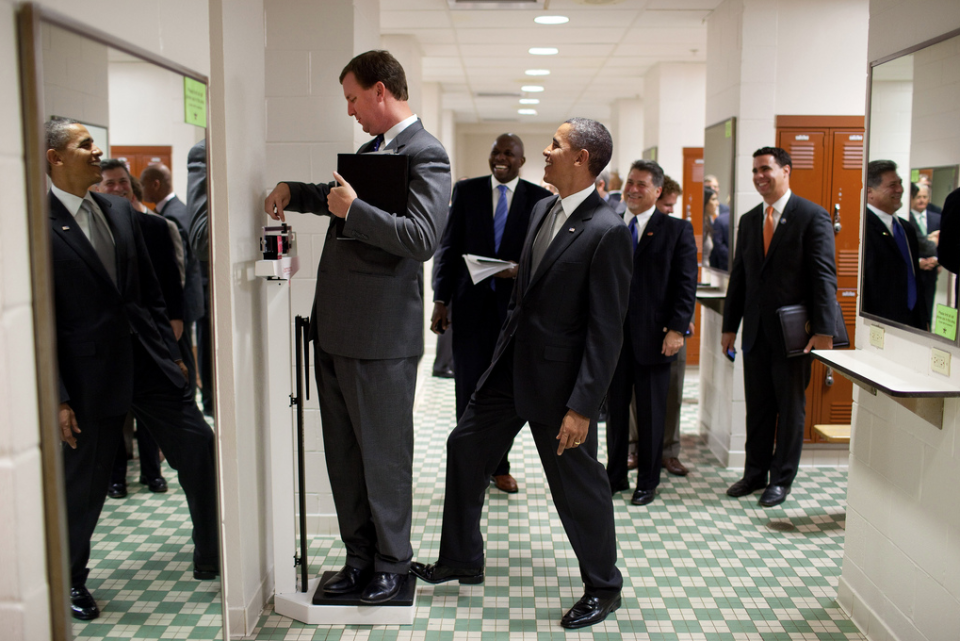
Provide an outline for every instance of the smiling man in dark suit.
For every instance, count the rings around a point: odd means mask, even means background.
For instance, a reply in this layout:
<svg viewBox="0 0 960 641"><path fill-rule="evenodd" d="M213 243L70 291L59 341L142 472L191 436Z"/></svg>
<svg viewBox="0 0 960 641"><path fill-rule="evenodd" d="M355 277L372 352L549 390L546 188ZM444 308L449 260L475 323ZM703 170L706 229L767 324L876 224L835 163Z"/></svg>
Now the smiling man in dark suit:
<svg viewBox="0 0 960 641"><path fill-rule="evenodd" d="M359 593L361 602L373 604L394 599L405 583L412 554L410 539L412 507L413 405L418 361L423 352L423 263L432 256L445 224L451 181L449 160L441 143L426 131L407 103L407 81L401 64L387 51L370 51L353 58L339 76L349 113L374 139L361 147L358 153L381 151L409 156L407 211L387 212L363 201L335 171L336 184L279 183L265 200L265 211L275 219L284 220L284 209L331 217L319 265L310 336L314 342L325 455L342 538L347 550L346 565L322 587L329 594Z"/></svg>
<svg viewBox="0 0 960 641"><path fill-rule="evenodd" d="M451 321L448 305L452 302L456 323L453 343L457 420L461 418L481 376L490 364L499 333L505 319L517 272L517 268L533 206L551 193L518 176L525 161L522 139L513 134L505 133L498 137L492 146L489 158L491 175L462 181L456 185L449 217L438 254L434 287L435 301L431 327L446 329ZM490 279L473 284L463 258L464 253L492 257L515 263ZM510 472L508 449L493 473L494 486L507 493L516 493L519 487Z"/></svg>
<svg viewBox="0 0 960 641"><path fill-rule="evenodd" d="M626 206L625 219L633 241L633 271L622 351L608 394L608 412L607 431L608 459L607 472L612 491L618 492L628 488L627 463L631 396L636 393L638 482L631 502L635 505L646 505L653 501L660 477L671 363L676 360L694 312L697 277L697 250L692 227L689 222L669 216L657 210L656 204L663 188L664 176L662 168L653 161L638 160L632 164L622 191Z"/></svg>
<svg viewBox="0 0 960 641"><path fill-rule="evenodd" d="M52 186L49 194L54 295L60 390L59 422L62 436L72 580L71 596L73 617L88 620L99 616L97 605L85 586L92 536L106 496L109 477L126 413L132 410L138 421L147 427L177 472L185 493L194 527L194 577L212 580L219 572L218 523L213 435L190 396L183 364L134 210L127 200L89 192L88 188L101 180L100 152L86 128L73 120L57 119L46 123L48 165Z"/></svg>
<svg viewBox="0 0 960 641"><path fill-rule="evenodd" d="M614 371L621 344L631 270L631 243L628 229L597 193L593 181L612 156L612 139L604 126L591 120L576 117L562 124L545 150L545 181L557 187L560 197L541 200L533 210L509 312L497 342L491 366L482 377L461 421L448 439L445 502L439 562L429 565L412 563L411 572L427 582L482 583L484 574L484 552L480 523L487 479L520 429L528 422L539 452L555 504L580 565L585 594L560 620L564 628L580 628L598 623L621 605L622 576L616 566L617 553L611 494L603 466L597 460L597 415Z"/></svg>
<svg viewBox="0 0 960 641"><path fill-rule="evenodd" d="M727 490L729 496L740 497L764 488L759 504L767 508L784 502L799 468L805 419L805 391L811 376L811 349L832 349L836 284L834 231L825 209L790 192L791 156L781 148L764 147L753 153L753 181L764 202L740 217L735 255L726 296L721 347L726 352L733 349L738 329L743 320L742 342L746 412L746 455L744 476ZM813 334L802 355L788 359L777 312L780 307L805 303Z"/></svg>

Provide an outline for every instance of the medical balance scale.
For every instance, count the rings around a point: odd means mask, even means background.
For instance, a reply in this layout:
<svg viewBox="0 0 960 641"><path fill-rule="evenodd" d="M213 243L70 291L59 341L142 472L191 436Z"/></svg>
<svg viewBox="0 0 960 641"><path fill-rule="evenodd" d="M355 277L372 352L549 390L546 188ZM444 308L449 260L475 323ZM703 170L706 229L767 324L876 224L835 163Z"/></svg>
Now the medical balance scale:
<svg viewBox="0 0 960 641"><path fill-rule="evenodd" d="M413 625L415 610L415 581L412 577L396 599L384 605L364 605L359 600L359 594L328 596L319 587L340 568L326 568L321 577L309 577L309 567L306 503L306 476L304 446L304 406L310 395L309 338L309 317L294 315L290 285L299 268L296 246L296 235L289 224L263 227L261 242L262 259L255 262L255 275L263 280L265 320L268 440L270 472L268 478L272 507L272 536L274 576L274 609L276 613L308 624L329 625ZM324 491L329 492L329 479L324 475L318 480Z"/></svg>

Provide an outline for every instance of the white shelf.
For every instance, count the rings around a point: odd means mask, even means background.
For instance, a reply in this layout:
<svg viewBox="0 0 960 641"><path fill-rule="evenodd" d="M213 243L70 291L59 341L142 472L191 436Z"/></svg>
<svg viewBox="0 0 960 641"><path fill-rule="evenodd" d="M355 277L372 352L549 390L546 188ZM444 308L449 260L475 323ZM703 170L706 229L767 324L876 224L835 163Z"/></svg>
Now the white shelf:
<svg viewBox="0 0 960 641"><path fill-rule="evenodd" d="M960 397L960 385L944 377L937 377L920 374L899 366L877 354L861 350L813 350L811 355L873 393L878 390L892 397L903 398L937 398Z"/></svg>

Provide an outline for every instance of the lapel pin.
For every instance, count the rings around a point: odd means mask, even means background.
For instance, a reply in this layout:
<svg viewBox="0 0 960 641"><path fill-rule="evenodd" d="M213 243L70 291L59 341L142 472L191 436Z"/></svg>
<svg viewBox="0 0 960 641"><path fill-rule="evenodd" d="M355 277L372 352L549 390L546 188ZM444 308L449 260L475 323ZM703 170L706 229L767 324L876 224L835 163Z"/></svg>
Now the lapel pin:
<svg viewBox="0 0 960 641"><path fill-rule="evenodd" d="M67 231L71 228L68 226L63 226L62 229L63 231Z"/></svg>
<svg viewBox="0 0 960 641"><path fill-rule="evenodd" d="M652 233L654 232L647 232L646 235L649 236L655 235Z"/></svg>
<svg viewBox="0 0 960 641"><path fill-rule="evenodd" d="M568 232L572 233L575 232L575 229L576 228L572 227L568 229Z"/></svg>

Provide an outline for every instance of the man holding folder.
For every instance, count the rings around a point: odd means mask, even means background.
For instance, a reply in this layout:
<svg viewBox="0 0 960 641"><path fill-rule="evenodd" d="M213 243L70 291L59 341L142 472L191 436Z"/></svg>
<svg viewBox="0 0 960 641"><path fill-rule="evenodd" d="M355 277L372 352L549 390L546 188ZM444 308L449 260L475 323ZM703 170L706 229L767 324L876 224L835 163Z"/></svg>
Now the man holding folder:
<svg viewBox="0 0 960 641"><path fill-rule="evenodd" d="M385 152L408 156L406 211L385 211L365 202L337 172L330 184L281 183L266 197L265 210L273 219L284 221L284 210L332 216L318 270L310 336L314 342L325 454L343 542L347 551L346 565L322 587L326 594L360 593L360 601L373 604L392 600L404 586L412 555L410 540L412 502L413 408L417 363L423 351L423 263L432 256L445 223L451 183L449 158L439 141L427 132L409 107L404 69L388 51L369 51L352 59L339 75L349 112L374 139L360 148L357 153Z"/></svg>

